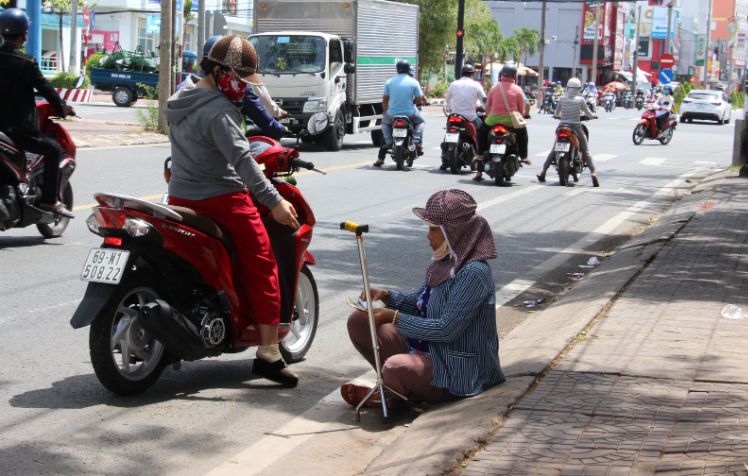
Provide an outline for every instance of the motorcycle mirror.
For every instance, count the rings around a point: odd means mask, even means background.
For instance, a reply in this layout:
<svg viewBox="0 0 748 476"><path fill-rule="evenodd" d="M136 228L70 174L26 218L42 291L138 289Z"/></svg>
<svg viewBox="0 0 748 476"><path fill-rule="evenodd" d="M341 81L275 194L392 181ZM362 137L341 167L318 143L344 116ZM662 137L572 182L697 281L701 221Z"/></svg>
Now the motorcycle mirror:
<svg viewBox="0 0 748 476"><path fill-rule="evenodd" d="M328 127L329 121L326 113L322 112L318 112L309 118L307 126L307 130L310 135L316 135L322 132Z"/></svg>
<svg viewBox="0 0 748 476"><path fill-rule="evenodd" d="M82 75L80 76L79 76L74 85L73 89L80 89L83 85L85 81L86 77Z"/></svg>

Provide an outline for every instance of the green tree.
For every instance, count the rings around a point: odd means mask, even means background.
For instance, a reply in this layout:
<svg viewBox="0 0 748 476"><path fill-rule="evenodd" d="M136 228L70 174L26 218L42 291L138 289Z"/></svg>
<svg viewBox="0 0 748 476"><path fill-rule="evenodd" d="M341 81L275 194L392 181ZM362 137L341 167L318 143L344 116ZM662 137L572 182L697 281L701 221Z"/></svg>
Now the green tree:
<svg viewBox="0 0 748 476"><path fill-rule="evenodd" d="M535 55L540 40L538 30L530 29L523 27L519 30L513 29L514 32L520 47L520 58L524 52L524 65L527 66L528 55L529 56Z"/></svg>
<svg viewBox="0 0 748 476"><path fill-rule="evenodd" d="M66 71L65 64L65 60L63 36L63 26L64 16L70 14L72 10L72 0L43 0L42 8L48 8L59 13L59 25L60 47L60 56L58 59L60 62L61 71ZM78 12L82 11L87 6L90 8L96 7L96 3L90 3L84 0L78 0ZM75 39L71 37L71 41L70 48L73 48L75 43ZM74 21L71 17L71 22Z"/></svg>
<svg viewBox="0 0 748 476"><path fill-rule="evenodd" d="M479 57L482 65L487 63L487 56L493 57L493 53L497 50L503 38L498 22L494 19L485 3L479 0L469 0L466 2L465 21L465 49L473 54L474 57Z"/></svg>
<svg viewBox="0 0 748 476"><path fill-rule="evenodd" d="M419 42L418 65L418 77L420 82L425 71L439 71L444 63L445 46L454 45L454 34L456 30L457 0L399 0L399 2L419 5Z"/></svg>
<svg viewBox="0 0 748 476"><path fill-rule="evenodd" d="M518 62L520 57L521 51L520 45L516 37L513 36L502 40L499 45L497 51L498 61L502 63L506 62L511 58L514 62Z"/></svg>

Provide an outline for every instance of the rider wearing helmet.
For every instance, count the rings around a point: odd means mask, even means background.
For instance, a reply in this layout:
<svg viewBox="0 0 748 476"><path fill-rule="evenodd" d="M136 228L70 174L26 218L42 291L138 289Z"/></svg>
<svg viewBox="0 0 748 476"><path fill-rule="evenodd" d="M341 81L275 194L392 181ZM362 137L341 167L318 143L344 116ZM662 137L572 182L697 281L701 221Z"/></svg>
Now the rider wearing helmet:
<svg viewBox="0 0 748 476"><path fill-rule="evenodd" d="M564 94L564 89L562 85L561 81L559 81L554 83L554 91L562 95Z"/></svg>
<svg viewBox="0 0 748 476"><path fill-rule="evenodd" d="M581 88L581 83L579 79L575 78L571 78L567 84L567 90L568 94L559 99L558 107L554 117L562 119L558 127L565 126L572 130L577 136L579 143L579 149L583 156L591 173L594 187L599 187L599 183L585 133L580 120L581 115L583 114L591 118L597 118L597 115L590 111L583 97L579 95ZM555 151L551 150L544 165L541 173L537 177L540 182L545 182L545 175L555 156Z"/></svg>
<svg viewBox="0 0 748 476"><path fill-rule="evenodd" d="M476 112L476 107L477 103L485 107L487 97L481 84L473 79L475 71L473 65L467 64L462 67L461 73L462 75L461 79L452 82L446 94L446 104L452 113L461 115L472 122L478 131L482 123Z"/></svg>
<svg viewBox="0 0 748 476"><path fill-rule="evenodd" d="M485 123L479 132L479 149L476 158L478 162L477 167L477 173L473 180L482 181L483 163L481 159L486 150L487 138L490 128L497 124L501 123L511 128L512 124L510 113L514 111L524 115L525 105L525 96L523 90L515 84L518 73L516 65L508 63L503 66L500 73L500 81L489 90L486 110L488 114ZM530 166L531 162L528 156L528 140L527 127L514 129L518 142L517 147L520 160ZM507 103L510 109L507 110Z"/></svg>
<svg viewBox="0 0 748 476"><path fill-rule="evenodd" d="M40 134L34 89L48 101L57 116L62 117L75 114L73 108L66 106L56 91L43 76L34 56L22 53L20 49L27 40L30 22L25 12L17 8L9 8L0 13L0 29L4 42L0 47L0 105L0 130L18 146L25 151L44 156L45 163L43 179L41 200L38 207L55 215L72 218L73 214L59 201L59 162L63 151L61 145L55 139Z"/></svg>
<svg viewBox="0 0 748 476"><path fill-rule="evenodd" d="M258 58L250 42L237 35L219 39L200 64L206 76L195 83L196 76L186 78L184 86L167 101L166 116L170 123L169 134L172 151L172 175L169 184L169 204L191 209L216 221L227 230L236 245L235 258L238 294L251 319L258 324L261 344L252 370L253 374L290 386L296 386L298 379L284 364L278 345L278 328L281 306L277 263L264 225L248 192L260 203L272 211L272 218L279 223L295 229L299 227L294 207L279 194L252 157L249 143L242 132L240 112L232 103L243 98L247 84L260 82L257 72Z"/></svg>
<svg viewBox="0 0 748 476"><path fill-rule="evenodd" d="M383 142L378 158L374 165L378 167L384 164L384 156L383 152L392 147L392 123L395 116L407 116L414 126L413 141L419 151L419 156L422 149L423 132L425 128L425 121L415 105L423 102L423 95L420 84L410 76L411 64L408 60L399 60L396 66L398 76L386 81L383 98L383 107L384 113L382 121L382 130L384 135Z"/></svg>
<svg viewBox="0 0 748 476"><path fill-rule="evenodd" d="M674 102L671 87L666 85L661 88L662 93L655 103L656 107L656 127L658 132L656 138L659 139L662 134L662 129L668 121Z"/></svg>

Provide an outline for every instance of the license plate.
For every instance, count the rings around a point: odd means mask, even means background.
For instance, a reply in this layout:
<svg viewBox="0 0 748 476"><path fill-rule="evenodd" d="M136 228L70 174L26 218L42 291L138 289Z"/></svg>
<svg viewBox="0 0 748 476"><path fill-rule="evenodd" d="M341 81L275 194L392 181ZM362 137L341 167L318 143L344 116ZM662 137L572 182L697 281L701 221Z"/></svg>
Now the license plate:
<svg viewBox="0 0 748 476"><path fill-rule="evenodd" d="M459 134L457 133L447 133L444 138L444 142L453 143L457 143L459 139Z"/></svg>
<svg viewBox="0 0 748 476"><path fill-rule="evenodd" d="M288 124L292 123L292 118L281 118L279 121L279 122L284 124Z"/></svg>
<svg viewBox="0 0 748 476"><path fill-rule="evenodd" d="M406 137L407 135L408 130L406 129L394 129L393 132L393 137Z"/></svg>
<svg viewBox="0 0 748 476"><path fill-rule="evenodd" d="M81 280L109 284L118 284L121 279L129 257L130 252L126 251L109 249L98 249L94 248L90 252L83 269L81 273Z"/></svg>
<svg viewBox="0 0 748 476"><path fill-rule="evenodd" d="M504 154L506 151L506 144L491 144L490 147L489 153L494 154Z"/></svg>
<svg viewBox="0 0 748 476"><path fill-rule="evenodd" d="M568 152L570 149L570 143L556 143L555 147L555 151L560 152Z"/></svg>
<svg viewBox="0 0 748 476"><path fill-rule="evenodd" d="M696 104L696 107L699 109L704 109L705 107L705 105L703 104Z"/></svg>

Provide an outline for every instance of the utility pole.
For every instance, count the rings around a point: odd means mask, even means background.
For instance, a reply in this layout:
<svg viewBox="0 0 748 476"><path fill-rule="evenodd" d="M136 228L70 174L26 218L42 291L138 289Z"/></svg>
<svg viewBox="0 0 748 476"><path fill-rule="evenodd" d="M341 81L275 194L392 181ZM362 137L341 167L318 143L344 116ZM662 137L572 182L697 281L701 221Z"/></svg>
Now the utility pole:
<svg viewBox="0 0 748 476"><path fill-rule="evenodd" d="M576 26L575 29L574 52L573 65L571 77L576 77L577 63L578 58L577 53L578 46L579 42L579 26Z"/></svg>
<svg viewBox="0 0 748 476"><path fill-rule="evenodd" d="M598 53L598 37L600 29L600 13L601 3L596 1L596 11L595 28L593 44L592 71L592 81L597 84L597 75ZM603 35L604 33L604 24L603 26ZM604 15L602 15L603 19L604 21Z"/></svg>
<svg viewBox="0 0 748 476"><path fill-rule="evenodd" d="M542 109L543 97L544 69L544 53L545 45L546 11L547 3L542 1L541 25L540 38L539 53L538 90L536 100L537 109Z"/></svg>
<svg viewBox="0 0 748 476"><path fill-rule="evenodd" d="M641 16L641 6L638 6L638 12L636 18L635 36L634 39L635 42L634 47L633 77L632 86L632 93L636 95L636 88L638 80L638 66L639 32Z"/></svg>
<svg viewBox="0 0 748 476"><path fill-rule="evenodd" d="M668 6L668 22L666 38L665 47L665 54L670 54L671 35L672 21L672 12L673 14L672 5L672 1Z"/></svg>
<svg viewBox="0 0 748 476"><path fill-rule="evenodd" d="M171 14L170 18L171 22L171 39L172 47L170 61L170 70L173 76L171 82L169 95L173 94L176 90L178 79L178 73L176 67L175 69L176 58L178 54L177 31L178 24L177 19L178 5L181 0L172 0L171 5Z"/></svg>
<svg viewBox="0 0 748 476"><path fill-rule="evenodd" d="M458 18L456 47L455 66L455 79L459 79L461 76L461 71L463 60L463 51L464 29L465 0L459 0L458 11Z"/></svg>
<svg viewBox="0 0 748 476"><path fill-rule="evenodd" d="M165 112L166 102L171 94L171 67L173 55L172 50L172 0L161 0L160 50L159 81L159 105L158 128L160 132L166 133L168 129L168 124Z"/></svg>
<svg viewBox="0 0 748 476"><path fill-rule="evenodd" d="M25 48L25 53L34 56L38 64L41 64L41 52L42 34L41 23L42 17L41 8L42 0L27 0L26 8L26 12L30 20L30 24L28 38Z"/></svg>
<svg viewBox="0 0 748 476"><path fill-rule="evenodd" d="M205 0L199 0L198 13L198 17L197 21L198 25L197 51L196 52L198 56L198 62L201 61L201 57L203 48L206 41L205 30Z"/></svg>
<svg viewBox="0 0 748 476"><path fill-rule="evenodd" d="M78 75L78 68L80 51L77 47L77 40L78 32L77 28L78 6L77 0L72 0L71 15L72 14L70 35L71 39L70 56L68 72L69 74Z"/></svg>
<svg viewBox="0 0 748 476"><path fill-rule="evenodd" d="M709 0L708 3L707 26L705 55L704 66L704 88L707 89L708 87L707 83L708 73L708 63L709 65L708 59L711 57L712 51L710 47L711 34L712 14L712 0Z"/></svg>

